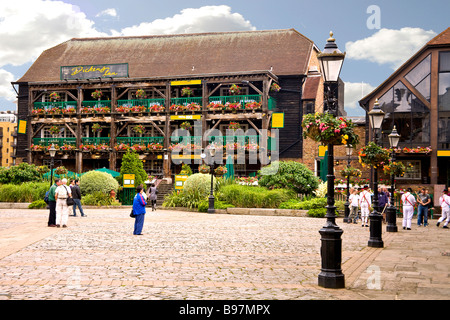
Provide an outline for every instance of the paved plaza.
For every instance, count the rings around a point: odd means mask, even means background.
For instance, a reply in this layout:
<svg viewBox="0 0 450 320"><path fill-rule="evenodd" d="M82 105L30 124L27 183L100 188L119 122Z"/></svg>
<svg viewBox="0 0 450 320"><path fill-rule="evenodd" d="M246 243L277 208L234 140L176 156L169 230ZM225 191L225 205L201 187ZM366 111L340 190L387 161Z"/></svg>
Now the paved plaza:
<svg viewBox="0 0 450 320"><path fill-rule="evenodd" d="M346 281L346 289L323 289L316 284L320 269L320 228L324 225L325 219L295 217L212 214L163 210L147 213L142 236L132 236L134 220L129 217L129 209L85 209L87 217L69 217L68 228L47 228L48 210L0 209L0 300L98 300L215 300L220 299L229 300L316 300L447 299L450 295L450 234L448 229L437 228L435 219L428 228L414 226L412 231L401 230L401 219L397 221L399 233L386 233L383 225L384 248L368 248L369 228L363 228L358 224L344 224L339 217L336 222L343 229L342 266Z"/></svg>

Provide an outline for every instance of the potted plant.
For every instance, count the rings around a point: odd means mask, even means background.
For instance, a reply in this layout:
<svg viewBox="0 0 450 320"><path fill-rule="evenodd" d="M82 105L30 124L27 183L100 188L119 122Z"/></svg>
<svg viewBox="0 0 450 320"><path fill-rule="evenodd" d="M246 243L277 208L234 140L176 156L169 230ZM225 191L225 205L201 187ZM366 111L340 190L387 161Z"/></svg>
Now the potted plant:
<svg viewBox="0 0 450 320"><path fill-rule="evenodd" d="M193 89L192 89L188 87L184 87L183 89L182 87L181 94L182 96L186 96L191 97L189 96L193 95Z"/></svg>
<svg viewBox="0 0 450 320"><path fill-rule="evenodd" d="M53 102L54 102L60 99L60 95L56 92L52 92L49 96L50 101Z"/></svg>
<svg viewBox="0 0 450 320"><path fill-rule="evenodd" d="M228 129L236 131L237 130L241 128L240 124L237 122L230 122L230 124L228 128Z"/></svg>
<svg viewBox="0 0 450 320"><path fill-rule="evenodd" d="M182 123L181 122L180 127L181 129L188 130L188 131L192 129L192 126L190 122L186 121Z"/></svg>
<svg viewBox="0 0 450 320"><path fill-rule="evenodd" d="M240 87L238 85L234 84L232 84L229 89L230 94L235 95L239 95L240 93Z"/></svg>
<svg viewBox="0 0 450 320"><path fill-rule="evenodd" d="M60 166L55 169L55 173L59 175L64 175L68 173L68 171L64 166Z"/></svg>
<svg viewBox="0 0 450 320"><path fill-rule="evenodd" d="M187 105L187 109L191 111L192 111L193 114L195 111L199 111L201 110L201 106L197 103L191 103Z"/></svg>
<svg viewBox="0 0 450 320"><path fill-rule="evenodd" d="M93 93L92 91L91 97L92 95L92 98L100 100L100 98L101 98L103 94L101 90L96 89Z"/></svg>
<svg viewBox="0 0 450 320"><path fill-rule="evenodd" d="M204 164L205 165L200 165L198 168L199 172L203 174L209 174L210 172L210 168L209 166Z"/></svg>
<svg viewBox="0 0 450 320"><path fill-rule="evenodd" d="M370 142L360 150L359 155L359 161L363 167L367 166L376 168L381 165L388 163L389 159L389 151L377 145L373 142Z"/></svg>
<svg viewBox="0 0 450 320"><path fill-rule="evenodd" d="M222 110L222 113L224 109L224 105L222 103L218 102L210 102L207 106L208 109L213 111L215 112L217 110Z"/></svg>
<svg viewBox="0 0 450 320"><path fill-rule="evenodd" d="M150 107L150 111L153 112L160 113L158 112L163 112L165 109L165 107L159 104L152 104Z"/></svg>
<svg viewBox="0 0 450 320"><path fill-rule="evenodd" d="M399 177L403 176L406 170L406 168L404 164L400 162L392 161L390 158L388 164L384 164L383 169L384 174L388 175L389 176L393 175L395 176L399 176Z"/></svg>
<svg viewBox="0 0 450 320"><path fill-rule="evenodd" d="M92 132L94 133L101 132L102 130L102 128L100 124L96 123L95 122L92 126Z"/></svg>
<svg viewBox="0 0 450 320"><path fill-rule="evenodd" d="M141 99L143 99L147 98L145 91L142 89L138 89L136 92L136 98Z"/></svg>
<svg viewBox="0 0 450 320"><path fill-rule="evenodd" d="M143 134L145 131L145 127L142 125L137 125L132 128L133 132L137 133L138 134Z"/></svg>
<svg viewBox="0 0 450 320"><path fill-rule="evenodd" d="M239 111L241 108L241 103L232 102L228 102L225 104L225 108L228 110L230 110L234 113L236 113L238 109Z"/></svg>
<svg viewBox="0 0 450 320"><path fill-rule="evenodd" d="M347 144L355 146L359 143L359 136L354 131L354 125L351 120L340 117L338 118L329 113L318 113L312 114L312 113L304 116L302 120L303 134L304 139L309 138L324 145L332 144L335 145L345 145Z"/></svg>
<svg viewBox="0 0 450 320"><path fill-rule="evenodd" d="M52 135L58 135L60 133L61 129L59 127L55 126L51 126L49 130Z"/></svg>
<svg viewBox="0 0 450 320"><path fill-rule="evenodd" d="M254 101L253 102L249 102L245 104L245 109L248 110L252 110L253 114L254 113L256 109L260 109L261 107L261 103Z"/></svg>
<svg viewBox="0 0 450 320"><path fill-rule="evenodd" d="M348 167L340 171L341 176L346 177L344 178L351 177L361 177L361 170L358 169L353 167Z"/></svg>

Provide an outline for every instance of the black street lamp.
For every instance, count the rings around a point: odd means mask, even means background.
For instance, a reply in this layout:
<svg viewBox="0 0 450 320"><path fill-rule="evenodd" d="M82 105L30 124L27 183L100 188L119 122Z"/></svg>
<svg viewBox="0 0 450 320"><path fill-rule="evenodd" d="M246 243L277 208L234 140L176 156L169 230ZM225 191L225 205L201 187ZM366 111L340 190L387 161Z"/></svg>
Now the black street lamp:
<svg viewBox="0 0 450 320"><path fill-rule="evenodd" d="M386 229L387 232L397 232L398 230L396 223L396 212L397 208L395 207L394 200L394 192L395 188L394 179L394 173L391 176L391 196L390 205L386 211L386 220L387 224ZM394 126L392 132L388 135L390 146L392 149L392 163L395 159L395 153L394 149L397 148L400 138L400 136L397 131L395 125Z"/></svg>
<svg viewBox="0 0 450 320"><path fill-rule="evenodd" d="M54 159L56 152L57 151L53 144L52 144L49 150L50 158L51 156L50 169L51 174L50 183L50 187L52 186L53 180L53 175Z"/></svg>
<svg viewBox="0 0 450 320"><path fill-rule="evenodd" d="M346 223L350 223L349 218L350 208L349 210L350 202L349 204L350 189L350 185L349 187L350 181L350 177L351 176L347 175L347 179L346 184L347 182L346 189L346 201L344 205L345 210L344 211L344 217L343 222ZM351 160L350 158L352 154L353 149L351 145L347 145L345 149L346 150L347 160L347 168L351 167L350 166Z"/></svg>
<svg viewBox="0 0 450 320"><path fill-rule="evenodd" d="M328 161L327 184L327 202L326 225L319 230L321 237L321 271L318 277L318 285L327 288L345 288L345 278L341 268L342 254L342 241L341 236L343 232L336 224L336 211L334 195L334 153L333 144L328 144ZM332 31L330 37L327 41L324 51L317 55L318 57L324 78L324 108L327 107L327 112L336 116L338 107L336 98L332 89L332 86L337 88L339 76L345 56L338 48L333 37Z"/></svg>
<svg viewBox="0 0 450 320"><path fill-rule="evenodd" d="M378 172L377 168L374 168L373 173L373 178L374 180L373 184L374 188L373 205L374 211L369 215L370 225L370 237L368 243L368 247L383 248L384 244L382 238L382 216L379 212L378 201ZM378 144L378 131L381 131L382 124L385 114L383 110L379 106L378 100L376 100L373 109L368 113L371 126L373 131L374 141L377 146Z"/></svg>
<svg viewBox="0 0 450 320"><path fill-rule="evenodd" d="M213 187L214 169L214 157L216 153L216 150L214 146L212 144L210 148L209 147L209 151L211 158L211 167L210 171L211 177L211 187L209 199L209 206L207 212L211 214L215 213L214 203L215 201L213 193L214 185Z"/></svg>

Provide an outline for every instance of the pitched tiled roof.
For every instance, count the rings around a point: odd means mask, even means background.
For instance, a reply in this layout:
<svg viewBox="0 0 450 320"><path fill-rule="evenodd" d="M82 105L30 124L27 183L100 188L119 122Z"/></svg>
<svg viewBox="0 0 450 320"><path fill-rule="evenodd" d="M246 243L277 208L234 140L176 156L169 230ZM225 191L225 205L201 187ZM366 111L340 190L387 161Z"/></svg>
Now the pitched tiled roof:
<svg viewBox="0 0 450 320"><path fill-rule="evenodd" d="M60 66L129 63L129 78L144 78L177 76L232 72L241 72L271 70L276 75L283 75L306 74L309 57L314 46L313 42L294 29L284 29L282 30L251 31L148 36L96 38L75 38L44 51L18 82L60 81Z"/></svg>
<svg viewBox="0 0 450 320"><path fill-rule="evenodd" d="M449 27L431 40L426 44L429 45L438 45L447 44L447 46L450 42L450 27Z"/></svg>

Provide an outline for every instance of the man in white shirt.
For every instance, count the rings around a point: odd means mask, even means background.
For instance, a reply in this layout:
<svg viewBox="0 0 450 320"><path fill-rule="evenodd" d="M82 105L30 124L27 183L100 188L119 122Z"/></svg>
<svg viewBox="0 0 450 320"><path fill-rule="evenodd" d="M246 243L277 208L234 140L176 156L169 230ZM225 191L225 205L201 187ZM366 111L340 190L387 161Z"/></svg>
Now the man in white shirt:
<svg viewBox="0 0 450 320"><path fill-rule="evenodd" d="M441 211L442 213L440 218L437 223L438 228L440 224L440 223L445 220L445 222L443 228L448 228L448 226L450 219L450 195L449 197L448 192L445 188L443 191L443 195L439 198L439 202L441 207Z"/></svg>
<svg viewBox="0 0 450 320"><path fill-rule="evenodd" d="M366 185L365 184L364 189L360 194L359 197L359 205L361 209L362 228L363 226L368 227L368 219L370 212L372 202L371 198L371 194L368 190L368 186Z"/></svg>
<svg viewBox="0 0 450 320"><path fill-rule="evenodd" d="M69 212L68 210L67 199L70 195L71 198L71 189L67 185L67 179L61 179L62 184L56 188L55 192L56 206L56 226L59 227L62 225L63 229L67 227L68 216Z"/></svg>
<svg viewBox="0 0 450 320"><path fill-rule="evenodd" d="M416 201L415 197L411 194L412 190L411 188L408 188L406 193L402 195L401 199L403 206L403 221L402 223L403 229L411 230L411 223L414 212L414 207L416 203Z"/></svg>
<svg viewBox="0 0 450 320"><path fill-rule="evenodd" d="M350 213L348 219L348 223L351 223L353 219L353 223L356 224L357 222L358 215L359 199L360 198L358 194L357 190L352 188L351 191L351 193L349 197L350 207Z"/></svg>

